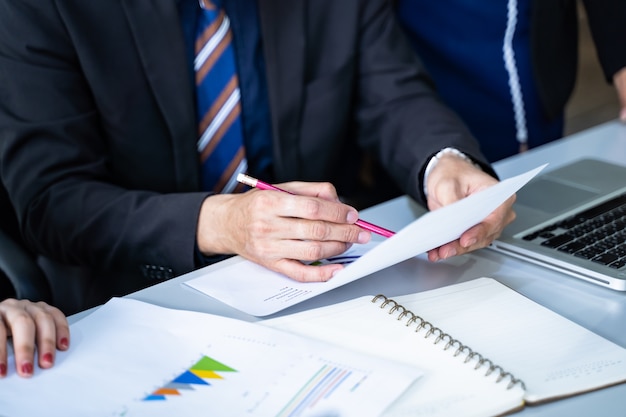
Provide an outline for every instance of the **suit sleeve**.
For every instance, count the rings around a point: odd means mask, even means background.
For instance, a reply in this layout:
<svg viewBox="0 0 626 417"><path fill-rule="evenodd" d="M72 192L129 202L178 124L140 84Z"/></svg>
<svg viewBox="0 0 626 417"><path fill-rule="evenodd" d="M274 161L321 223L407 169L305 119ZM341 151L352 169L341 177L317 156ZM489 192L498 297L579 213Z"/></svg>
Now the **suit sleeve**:
<svg viewBox="0 0 626 417"><path fill-rule="evenodd" d="M621 69L626 67L626 50L623 43L626 39L626 2L621 0L585 0L584 2L589 24L602 68L607 81L611 83L614 75Z"/></svg>
<svg viewBox="0 0 626 417"><path fill-rule="evenodd" d="M495 174L480 151L478 143L458 117L442 103L435 91L432 83L398 25L389 2L384 0L362 2L363 7L360 32L358 90L359 98L358 122L361 142L367 147L374 147L383 164L397 183L402 185L403 191L424 203L421 181L426 164L434 154L445 147L453 147L468 155L491 175Z"/></svg>
<svg viewBox="0 0 626 417"><path fill-rule="evenodd" d="M116 123L126 123L106 116L97 99L91 80L82 68L87 64L77 50L81 39L69 30L55 2L47 0L1 0L0 5L0 84L1 175L20 220L21 233L28 244L37 252L63 263L102 269L140 272L147 265L166 267L176 275L193 269L195 236L198 212L205 194L183 191L176 185L142 179L141 167L123 161L125 155L122 151L113 157L112 149L120 144L128 147L152 137L157 140L161 133L146 129L143 135L121 137ZM104 61L94 63L112 71L117 63ZM114 88L121 80L111 79L106 88ZM150 150L146 150L146 159L150 159ZM168 171L168 166L156 167Z"/></svg>

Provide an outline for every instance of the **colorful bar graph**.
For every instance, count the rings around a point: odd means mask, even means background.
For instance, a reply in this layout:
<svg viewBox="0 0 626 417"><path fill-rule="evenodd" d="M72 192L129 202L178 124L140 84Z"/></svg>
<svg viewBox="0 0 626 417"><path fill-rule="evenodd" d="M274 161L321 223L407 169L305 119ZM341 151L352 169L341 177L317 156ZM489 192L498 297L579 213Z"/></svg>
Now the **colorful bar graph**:
<svg viewBox="0 0 626 417"><path fill-rule="evenodd" d="M164 401L170 396L178 396L183 395L181 391L194 389L194 385L198 386L202 385L207 386L212 385L206 380L224 379L219 373L227 372L237 372L236 370L218 361L207 356L204 356L195 363L195 364L168 383L152 392L152 393L144 397L143 401Z"/></svg>

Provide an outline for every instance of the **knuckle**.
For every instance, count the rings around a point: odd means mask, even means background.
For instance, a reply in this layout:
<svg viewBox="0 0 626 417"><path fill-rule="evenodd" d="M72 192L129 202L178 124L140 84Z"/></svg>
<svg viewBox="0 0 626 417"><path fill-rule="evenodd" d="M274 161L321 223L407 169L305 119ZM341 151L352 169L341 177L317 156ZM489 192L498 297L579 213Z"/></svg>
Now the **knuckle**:
<svg viewBox="0 0 626 417"><path fill-rule="evenodd" d="M262 212L272 207L275 202L275 197L269 194L273 193L260 192L256 192L253 199L251 204L253 212L259 211Z"/></svg>
<svg viewBox="0 0 626 417"><path fill-rule="evenodd" d="M294 280L298 282L307 282L308 280L307 274L303 271L301 270L297 270L293 272L292 271L291 278Z"/></svg>
<svg viewBox="0 0 626 417"><path fill-rule="evenodd" d="M266 221L262 219L257 218L250 221L247 226L249 233L253 236L262 236L268 234L271 230L271 225Z"/></svg>
<svg viewBox="0 0 626 417"><path fill-rule="evenodd" d="M245 252L253 256L253 257L261 260L265 259L269 259L269 251L266 245L260 244L257 239L250 239L245 241Z"/></svg>
<svg viewBox="0 0 626 417"><path fill-rule="evenodd" d="M41 337L41 338L38 342L38 348L39 350L43 350L42 348L46 347L51 348L55 346L56 344L56 340L52 337L48 335L46 335Z"/></svg>
<svg viewBox="0 0 626 417"><path fill-rule="evenodd" d="M14 307L20 305L21 301L14 298L9 298L4 300L5 305L11 306Z"/></svg>
<svg viewBox="0 0 626 417"><path fill-rule="evenodd" d="M47 311L43 309L34 309L30 312L33 318L36 322L38 322L42 320L51 319L51 314Z"/></svg>
<svg viewBox="0 0 626 417"><path fill-rule="evenodd" d="M320 241L325 240L328 236L330 231L330 227L324 222L320 221L315 221L310 224L309 236L310 235L312 239Z"/></svg>
<svg viewBox="0 0 626 417"><path fill-rule="evenodd" d="M319 201L315 199L307 199L305 204L304 205L304 213L305 211L307 217L310 218L318 218L321 212L321 205Z"/></svg>
<svg viewBox="0 0 626 417"><path fill-rule="evenodd" d="M357 226L350 226L345 228L342 239L343 242L349 242L353 243L358 241L359 236L361 232L361 228Z"/></svg>
<svg viewBox="0 0 626 417"><path fill-rule="evenodd" d="M12 321L13 326L20 327L29 327L33 325L34 325L34 318L29 314L25 311L18 311L11 319L11 323Z"/></svg>
<svg viewBox="0 0 626 417"><path fill-rule="evenodd" d="M336 189L332 183L328 182L323 182L322 184L321 182L322 191L326 193L332 194L335 193L336 195Z"/></svg>
<svg viewBox="0 0 626 417"><path fill-rule="evenodd" d="M322 245L318 243L314 242L310 242L310 243L306 248L304 252L304 258L301 260L305 260L312 261L321 259L323 256L323 252Z"/></svg>
<svg viewBox="0 0 626 417"><path fill-rule="evenodd" d="M317 266L313 267L308 266L302 269L295 273L293 279L299 282L321 282L326 281L331 277L327 270L322 267Z"/></svg>

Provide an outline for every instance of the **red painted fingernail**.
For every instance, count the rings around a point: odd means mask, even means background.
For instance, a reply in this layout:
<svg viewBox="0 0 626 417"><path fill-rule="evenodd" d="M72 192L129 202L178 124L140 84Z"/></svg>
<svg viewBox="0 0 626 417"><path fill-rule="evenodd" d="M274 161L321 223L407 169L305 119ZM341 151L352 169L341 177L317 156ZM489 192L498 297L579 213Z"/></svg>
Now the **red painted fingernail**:
<svg viewBox="0 0 626 417"><path fill-rule="evenodd" d="M65 349L66 348L69 346L69 342L67 338L63 337L60 341L60 346Z"/></svg>
<svg viewBox="0 0 626 417"><path fill-rule="evenodd" d="M32 363L27 362L22 365L22 373L26 375L29 375L33 373L33 367Z"/></svg>
<svg viewBox="0 0 626 417"><path fill-rule="evenodd" d="M0 376L5 377L7 373L7 365L3 363L0 363Z"/></svg>
<svg viewBox="0 0 626 417"><path fill-rule="evenodd" d="M50 364L54 363L53 362L53 357L52 353L48 353L50 352L43 354L43 362Z"/></svg>

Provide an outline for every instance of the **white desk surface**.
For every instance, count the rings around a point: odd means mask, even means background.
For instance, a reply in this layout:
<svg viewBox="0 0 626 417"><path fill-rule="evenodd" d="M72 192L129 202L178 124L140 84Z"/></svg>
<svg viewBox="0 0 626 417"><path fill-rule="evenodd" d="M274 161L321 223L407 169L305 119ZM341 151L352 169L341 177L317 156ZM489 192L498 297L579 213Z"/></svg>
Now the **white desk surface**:
<svg viewBox="0 0 626 417"><path fill-rule="evenodd" d="M497 253L486 248L471 254L436 263L430 263L423 257L414 258L304 302L280 313L286 314L342 301L359 296L383 293L388 296L396 296L426 290L483 276L493 277L533 300L626 348L626 294L601 287ZM626 126L616 121L604 124L519 155L497 162L494 166L501 178L507 178L548 162L547 170L553 169L570 161L584 157L595 157L626 165ZM626 416L626 384L537 406L527 407L515 416ZM207 312L252 321L258 320L180 284L196 276L201 272L194 272L129 295L130 297L167 307ZM362 218L397 231L424 211L407 197L401 197L360 212ZM215 269L234 262L240 262L240 258L232 258L206 268ZM80 318L80 314L69 319L73 321Z"/></svg>

